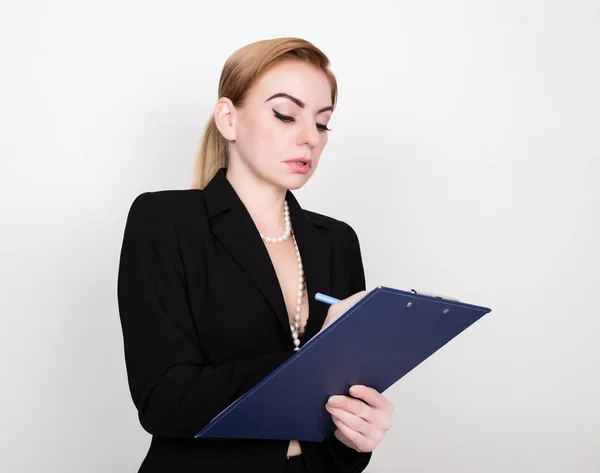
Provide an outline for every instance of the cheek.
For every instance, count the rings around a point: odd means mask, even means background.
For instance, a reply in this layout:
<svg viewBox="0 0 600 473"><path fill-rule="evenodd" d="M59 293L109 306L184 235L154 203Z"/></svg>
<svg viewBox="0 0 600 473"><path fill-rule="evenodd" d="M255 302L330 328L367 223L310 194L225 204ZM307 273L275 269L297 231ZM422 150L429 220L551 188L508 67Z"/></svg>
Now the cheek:
<svg viewBox="0 0 600 473"><path fill-rule="evenodd" d="M237 142L237 146L240 153L246 158L253 161L266 161L279 158L285 155L285 150L289 148L290 140L294 140L292 136L288 136L274 120L269 120L268 117L261 117L249 121L240 131Z"/></svg>
<svg viewBox="0 0 600 473"><path fill-rule="evenodd" d="M322 137L320 149L321 151L325 146L327 144L329 135L328 134L327 132L323 132L323 139Z"/></svg>
<svg viewBox="0 0 600 473"><path fill-rule="evenodd" d="M326 145L328 141L328 135L325 131L321 134L321 138L318 145L317 145L313 151L313 155L317 157L320 156L321 153Z"/></svg>
<svg viewBox="0 0 600 473"><path fill-rule="evenodd" d="M313 168L311 173L314 173L319 165L320 159L321 154L328 140L328 136L327 133L323 133L323 135L319 143L315 148L312 153L313 163Z"/></svg>

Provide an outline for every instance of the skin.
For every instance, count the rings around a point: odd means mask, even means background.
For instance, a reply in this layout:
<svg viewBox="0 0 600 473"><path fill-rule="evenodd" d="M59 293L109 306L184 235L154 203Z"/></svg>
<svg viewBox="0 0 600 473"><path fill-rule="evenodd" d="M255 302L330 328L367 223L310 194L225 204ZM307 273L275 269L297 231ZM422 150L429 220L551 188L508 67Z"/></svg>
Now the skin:
<svg viewBox="0 0 600 473"><path fill-rule="evenodd" d="M219 98L215 106L214 115L218 129L228 141L230 157L227 178L246 207L258 229L265 235L280 235L284 232L282 212L286 189L295 190L305 185L317 169L321 154L328 141L328 131L324 129L332 117L331 89L326 75L317 68L299 61L287 61L275 65L261 76L248 91L243 103L237 107L226 97ZM393 411L393 404L380 393L367 386L355 385L350 388L350 396L337 395L330 397L325 407L331 415L336 427L335 435L340 442L360 452L372 452L390 428ZM278 267L297 270L292 238L280 243L267 245L271 259L282 262ZM367 293L362 291L331 306L323 327L331 323ZM305 174L294 172L284 161L294 158L312 158L312 168ZM300 443L292 439L288 449L288 456L301 454ZM273 110L293 120L283 121L278 118ZM288 94L292 97L271 97L281 93ZM277 274L282 282L284 269ZM300 100L304 106L299 106L294 99Z"/></svg>

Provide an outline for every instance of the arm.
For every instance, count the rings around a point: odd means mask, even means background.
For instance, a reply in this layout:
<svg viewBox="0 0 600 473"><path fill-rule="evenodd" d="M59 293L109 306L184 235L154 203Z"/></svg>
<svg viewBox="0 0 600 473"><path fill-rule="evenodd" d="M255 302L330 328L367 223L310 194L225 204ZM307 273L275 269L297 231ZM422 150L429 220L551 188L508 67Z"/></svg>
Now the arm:
<svg viewBox="0 0 600 473"><path fill-rule="evenodd" d="M119 263L117 293L129 387L142 427L151 434L171 438L191 438L217 414L292 355L293 351L267 354L255 360L233 361L217 367L209 366L202 355L188 303L187 291L174 223L170 211L157 205L152 194L147 192L140 195L133 202L127 217Z"/></svg>
<svg viewBox="0 0 600 473"><path fill-rule="evenodd" d="M360 452L348 447L338 440L333 433L324 439L322 443L328 456L334 463L340 472L351 473L360 473L366 468L372 456L372 452ZM366 289L365 275L359 241L355 231L348 225L347 230L348 251L349 257L353 263L353 270L350 275L350 294L354 294Z"/></svg>

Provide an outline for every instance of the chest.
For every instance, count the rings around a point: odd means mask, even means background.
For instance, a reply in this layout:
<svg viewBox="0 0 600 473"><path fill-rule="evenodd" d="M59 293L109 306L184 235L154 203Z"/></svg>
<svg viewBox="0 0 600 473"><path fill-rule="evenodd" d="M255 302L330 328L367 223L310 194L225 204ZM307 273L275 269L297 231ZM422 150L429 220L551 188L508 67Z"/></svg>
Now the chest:
<svg viewBox="0 0 600 473"><path fill-rule="evenodd" d="M298 299L298 265L293 238L282 243L270 244L264 242L252 231L240 231L237 224L214 223L212 227L196 218L182 218L177 221L179 243L190 312L195 332L190 334L209 365L217 366L232 360L252 360L264 354L294 349L290 324L293 320ZM313 235L301 234L298 238L299 250L305 279L301 308L300 334L301 348L320 330L329 306L315 300L315 292L321 292L342 299L363 288L353 288L351 271L352 260L328 234L319 234L312 229Z"/></svg>
<svg viewBox="0 0 600 473"><path fill-rule="evenodd" d="M277 277L278 283L284 298L288 319L292 325L296 322L296 315L298 315L299 330L300 334L304 333L308 319L310 308L308 302L306 283L302 256L296 246L294 240L290 238L284 242L280 243L267 243L266 247Z"/></svg>
<svg viewBox="0 0 600 473"><path fill-rule="evenodd" d="M251 247L236 248L213 237L209 243L202 246L197 244L183 245L190 310L193 318L199 346L208 363L217 366L232 360L254 359L265 353L291 350L294 346L290 326L293 322L298 295L298 265L293 240L289 245L273 244L268 246L259 239ZM314 300L310 279L307 275L302 293L300 328L304 328L305 332L299 331L303 346L309 339L309 332L314 334L319 330L329 307ZM324 287L317 282L313 280L314 287Z"/></svg>

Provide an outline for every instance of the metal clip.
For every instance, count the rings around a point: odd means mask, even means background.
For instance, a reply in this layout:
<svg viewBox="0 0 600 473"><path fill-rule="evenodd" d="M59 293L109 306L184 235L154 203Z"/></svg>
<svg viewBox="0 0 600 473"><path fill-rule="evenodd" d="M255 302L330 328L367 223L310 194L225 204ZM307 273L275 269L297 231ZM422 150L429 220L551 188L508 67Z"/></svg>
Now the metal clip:
<svg viewBox="0 0 600 473"><path fill-rule="evenodd" d="M438 299L456 301L456 302L460 302L459 300L453 297L446 296L442 296L437 294L430 293L419 291L418 293L415 289L411 289L410 292L415 293L413 294L423 295L436 298Z"/></svg>

